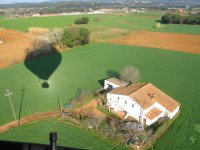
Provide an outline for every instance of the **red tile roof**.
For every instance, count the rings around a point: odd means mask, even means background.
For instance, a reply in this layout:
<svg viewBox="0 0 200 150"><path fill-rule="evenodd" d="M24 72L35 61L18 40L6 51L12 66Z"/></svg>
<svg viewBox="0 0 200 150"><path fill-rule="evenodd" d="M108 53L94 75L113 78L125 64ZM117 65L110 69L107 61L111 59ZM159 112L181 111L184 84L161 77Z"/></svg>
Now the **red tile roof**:
<svg viewBox="0 0 200 150"><path fill-rule="evenodd" d="M117 85L121 87L124 87L128 85L128 83L120 80L116 78L110 78L105 80L108 81Z"/></svg>
<svg viewBox="0 0 200 150"><path fill-rule="evenodd" d="M146 84L147 83L138 83L140 84L136 84L130 85L126 87L120 87L113 90L108 93L113 94L125 95L128 96L135 101L136 101L145 109L151 106L155 103L157 102L158 103L167 109L168 111L173 112L180 104L172 98L150 83Z"/></svg>
<svg viewBox="0 0 200 150"><path fill-rule="evenodd" d="M144 116L150 120L152 120L161 114L163 112L161 110L155 107L154 107Z"/></svg>

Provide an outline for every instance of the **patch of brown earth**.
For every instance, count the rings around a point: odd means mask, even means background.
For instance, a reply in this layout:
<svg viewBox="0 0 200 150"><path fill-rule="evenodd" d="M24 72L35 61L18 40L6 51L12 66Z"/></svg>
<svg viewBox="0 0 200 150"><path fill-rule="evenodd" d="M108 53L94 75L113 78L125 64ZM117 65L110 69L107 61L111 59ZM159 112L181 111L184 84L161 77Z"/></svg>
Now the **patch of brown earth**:
<svg viewBox="0 0 200 150"><path fill-rule="evenodd" d="M100 112L97 108L98 104L98 100L96 99L93 100L86 104L74 110L74 112L78 113L79 114L83 114L81 115L88 114L93 116L91 117L101 118L105 118L106 116L104 113Z"/></svg>
<svg viewBox="0 0 200 150"><path fill-rule="evenodd" d="M148 47L165 49L169 50L173 50L183 52L193 53L196 54L200 54L200 35L185 34L175 33L167 33L155 32L137 31L138 32L133 32L127 35L126 35L111 39L110 42L112 43L128 45L141 46Z"/></svg>
<svg viewBox="0 0 200 150"><path fill-rule="evenodd" d="M2 45L1 43L0 46L0 68L2 68L15 63L23 60L25 51L28 48L30 48L32 40L36 37L30 34L16 31L12 30L0 30L0 37L3 41Z"/></svg>

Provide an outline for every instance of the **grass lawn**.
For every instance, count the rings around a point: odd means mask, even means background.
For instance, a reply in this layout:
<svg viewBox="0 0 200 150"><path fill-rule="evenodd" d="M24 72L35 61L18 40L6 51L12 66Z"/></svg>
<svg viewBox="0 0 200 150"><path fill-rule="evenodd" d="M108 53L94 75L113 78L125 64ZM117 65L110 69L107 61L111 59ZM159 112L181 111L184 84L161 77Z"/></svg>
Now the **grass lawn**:
<svg viewBox="0 0 200 150"><path fill-rule="evenodd" d="M78 87L79 88L96 89L100 87L98 80L108 77L107 72L110 70L119 71L124 67L131 64L136 66L141 71L143 82L151 82L159 88L181 103L181 115L163 137L156 145L156 149L198 149L200 146L200 117L199 113L200 103L200 86L199 88L200 82L200 55L196 55L192 54L141 47L107 44L93 44L85 46L74 48L70 51L61 53L62 59L60 64L58 67L48 80L49 88L42 88L39 84L38 77L34 74L22 64L17 65L0 71L0 114L4 114L0 116L0 125L13 120L13 118L8 100L8 98L4 96L5 90L8 87L13 93L12 98L15 109L18 115L21 105L21 115L24 116L38 112L49 111L58 109L58 103L57 96L61 99L63 104L69 101L74 95ZM35 65L44 65L47 71L53 61L48 63L43 63L45 58L47 60L54 56L53 55L43 58L40 58ZM21 90L24 85L26 89L23 95ZM4 139L4 134L2 134L0 139ZM43 137L40 141L44 141Z"/></svg>
<svg viewBox="0 0 200 150"><path fill-rule="evenodd" d="M141 30L149 31L164 32L176 32L194 34L200 34L200 27L196 25L197 26L191 25L163 25L160 29L156 29L155 27L157 19L158 20L160 20L162 13L157 13L153 12L155 13L131 13L127 15L123 16L116 15L112 14L106 15L108 14L98 15L84 15L85 16L89 17L90 21L89 24L83 26L88 28L92 28L91 30L94 28L100 27L109 28L115 28L124 29L132 31ZM76 16L72 15L73 16L61 16L39 17L34 17L21 19L10 19L0 18L0 27L17 30L24 31L28 31L26 30L30 27L43 27L48 28L61 27L65 27L69 26L74 25L74 21L78 18L82 17L83 15L77 15ZM94 20L98 17L100 21L99 22L95 21Z"/></svg>
<svg viewBox="0 0 200 150"><path fill-rule="evenodd" d="M95 134L90 133L86 130L80 128L73 125L71 125L51 119L52 120L47 120L41 121L26 125L18 127L19 128L12 129L3 134L0 134L0 139L3 140L8 140L12 141L17 138L20 142L40 143L45 144L49 144L49 133L56 131L58 136L57 145L62 146L77 148L86 149L91 149L100 150L105 149L105 147L109 150L118 149L122 150L123 149L129 149L124 146L117 145L112 142L105 140L99 137L95 136Z"/></svg>

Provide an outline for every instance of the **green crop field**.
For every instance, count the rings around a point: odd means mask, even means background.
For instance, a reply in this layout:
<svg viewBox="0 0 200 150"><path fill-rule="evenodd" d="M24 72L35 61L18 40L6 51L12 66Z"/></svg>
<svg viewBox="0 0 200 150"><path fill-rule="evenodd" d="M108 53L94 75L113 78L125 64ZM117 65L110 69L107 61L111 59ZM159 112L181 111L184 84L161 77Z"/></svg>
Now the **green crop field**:
<svg viewBox="0 0 200 150"><path fill-rule="evenodd" d="M90 133L86 130L79 128L75 126L71 125L51 119L52 120L47 120L33 123L31 124L25 125L15 129L12 129L4 134L5 135L0 135L0 139L3 140L8 140L12 141L17 138L20 142L41 143L45 144L49 144L49 137L48 137L50 132L57 132L58 138L57 145L62 146L77 148L86 149L91 149L100 150L105 149L105 147L109 150L118 149L122 150L123 149L129 149L124 146L117 145L112 142L108 141L98 137L93 133Z"/></svg>
<svg viewBox="0 0 200 150"><path fill-rule="evenodd" d="M145 31L169 32L176 32L194 34L200 34L200 27L197 25L164 25L159 29L155 29L156 21L159 21L163 13L150 13L146 12L148 13L132 13L122 16L121 16L114 14L104 15L106 14L100 15L83 15L89 17L90 21L89 24L82 26L89 28L99 27L114 28L124 29L132 31L142 30ZM74 25L74 21L78 18L82 17L82 15L75 15L77 16L71 15L73 16L58 16L40 17L22 18L18 19L14 19L0 18L0 27L5 28L23 31L27 31L29 27L43 27L47 28L62 27L66 27ZM98 16L99 20L100 21L94 21Z"/></svg>
<svg viewBox="0 0 200 150"><path fill-rule="evenodd" d="M199 88L200 82L200 55L149 48L108 44L90 44L90 45L74 48L67 52L63 52L59 57L52 55L25 64L19 64L6 69L0 70L0 101L0 115L1 113L0 124L3 124L13 120L11 109L9 103L8 98L4 96L5 90L8 87L13 93L12 100L18 117L20 111L22 116L45 111L58 110L58 96L62 101L63 105L73 97L78 87L79 88L96 89L101 86L98 81L108 77L107 71L119 71L124 67L128 65L135 65L141 72L142 82L151 82L181 103L181 114L172 126L156 145L156 149L198 149L200 146L200 117L199 113L200 103L200 86ZM41 88L40 83L44 82L43 80L39 81L40 72L42 67L45 67L43 76L48 74L48 78L49 88ZM8 132L9 134L7 138L7 133L1 134L1 139L8 138L18 140L15 135ZM52 66L53 61L57 63L56 65ZM24 92L21 91L22 87L26 89ZM43 136L40 141L44 141ZM38 72L35 71L38 66ZM52 70L53 73L48 73ZM16 133L18 132L16 128Z"/></svg>

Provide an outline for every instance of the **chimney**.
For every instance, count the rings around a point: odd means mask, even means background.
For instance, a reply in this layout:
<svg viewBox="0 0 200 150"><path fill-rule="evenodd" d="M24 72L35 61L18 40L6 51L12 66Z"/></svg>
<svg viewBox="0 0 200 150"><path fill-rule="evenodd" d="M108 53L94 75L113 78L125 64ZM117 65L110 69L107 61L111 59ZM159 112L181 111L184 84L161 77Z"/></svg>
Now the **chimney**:
<svg viewBox="0 0 200 150"><path fill-rule="evenodd" d="M155 99L156 95L154 94L152 94L152 99Z"/></svg>
<svg viewBox="0 0 200 150"><path fill-rule="evenodd" d="M151 93L147 94L152 98L150 99L155 99L156 98L156 94L149 94Z"/></svg>

